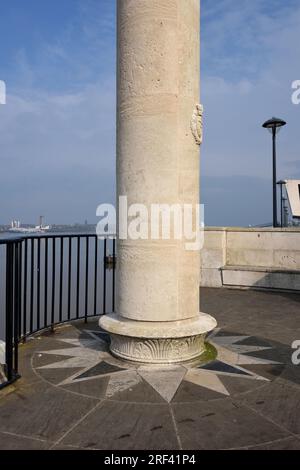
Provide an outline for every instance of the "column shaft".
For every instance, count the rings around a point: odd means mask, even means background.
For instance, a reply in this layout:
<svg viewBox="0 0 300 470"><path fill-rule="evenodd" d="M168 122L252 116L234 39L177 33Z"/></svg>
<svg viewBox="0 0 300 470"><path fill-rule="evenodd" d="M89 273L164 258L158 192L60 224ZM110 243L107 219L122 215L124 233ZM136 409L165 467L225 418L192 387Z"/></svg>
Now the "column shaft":
<svg viewBox="0 0 300 470"><path fill-rule="evenodd" d="M209 316L199 315L199 282L200 260L199 251L187 250L186 244L191 241L184 237L176 239L172 209L189 203L193 208L194 229L196 229L196 208L199 203L199 128L198 124L200 69L200 0L119 0L117 26L118 34L117 111L117 197L126 196L128 205L143 204L147 208L148 239L118 239L117 286L117 316L103 319L100 324L112 334L112 349L115 354L136 360L138 355L155 362L178 362L203 352L204 333L215 327L215 321ZM150 228L152 221L151 204L162 204L169 208L171 216L171 235L169 239L152 240Z"/></svg>

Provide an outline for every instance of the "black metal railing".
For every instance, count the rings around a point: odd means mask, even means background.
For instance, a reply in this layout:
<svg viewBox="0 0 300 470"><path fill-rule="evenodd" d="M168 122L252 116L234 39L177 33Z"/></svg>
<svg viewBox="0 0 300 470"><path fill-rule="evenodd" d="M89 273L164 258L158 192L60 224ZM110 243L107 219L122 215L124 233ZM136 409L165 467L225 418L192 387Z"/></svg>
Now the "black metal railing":
<svg viewBox="0 0 300 470"><path fill-rule="evenodd" d="M87 322L88 318L115 311L115 279L116 247L115 240L107 239L101 240L94 234L43 234L10 239L0 239L0 248L5 251L0 258L5 264L3 275L2 299L0 299L0 318L2 315L2 325L5 342L5 363L3 367L1 388L19 378L18 367L18 344L29 336L44 329L53 328L58 324L74 320L83 319Z"/></svg>

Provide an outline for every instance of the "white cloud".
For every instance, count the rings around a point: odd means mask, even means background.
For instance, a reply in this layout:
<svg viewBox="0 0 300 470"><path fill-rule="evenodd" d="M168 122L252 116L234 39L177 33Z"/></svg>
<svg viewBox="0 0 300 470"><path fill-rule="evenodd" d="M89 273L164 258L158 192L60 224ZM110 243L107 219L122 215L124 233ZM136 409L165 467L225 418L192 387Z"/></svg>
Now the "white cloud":
<svg viewBox="0 0 300 470"><path fill-rule="evenodd" d="M6 106L0 106L1 171L0 178L1 196L0 223L8 222L12 217L33 220L40 212L45 213L49 222L71 222L78 218L93 217L98 204L112 199L114 191L115 133L115 13L111 0L85 0L79 2L80 9L61 34L50 42L38 44L33 52L24 48L15 53L14 83L10 83ZM274 114L287 119L288 125L279 136L279 177L300 176L298 144L300 107L291 103L291 83L300 78L299 35L300 11L299 2L295 0L217 0L202 0L202 100L205 107L205 138L202 150L202 170L204 195L211 203L206 212L215 223L245 223L242 215L245 208L256 207L252 195L256 190L256 200L267 197L268 190L263 190L265 183L271 181L271 144L269 136L261 127L262 122ZM270 217L268 203L261 205L258 223L267 221ZM255 209L250 222L255 223Z"/></svg>
<svg viewBox="0 0 300 470"><path fill-rule="evenodd" d="M270 14L271 9L265 10L266 3L258 0L250 2L235 2L229 0L218 2L217 10L219 15L214 16L214 6L207 11L209 22L206 26L202 48L204 57L214 54L213 58L204 59L203 64L202 98L207 114L205 142L203 148L203 168L204 174L223 176L240 175L271 177L270 138L261 127L262 122L275 114L284 117L288 122L288 126L281 133L279 139L279 172L282 177L293 176L288 161L299 159L300 151L298 139L300 108L291 104L291 82L300 77L299 61L300 57L299 49L294 46L299 43L300 7L292 8L290 2L274 11L274 15ZM236 48L232 42L234 37L236 42ZM212 70L215 77L209 77ZM215 33L217 37L210 40Z"/></svg>
<svg viewBox="0 0 300 470"><path fill-rule="evenodd" d="M79 3L79 9L76 13L75 2L72 19L52 42L41 42L28 52L26 45L13 56L14 64L6 107L0 107L1 170L0 177L0 223L8 223L12 217L19 218L23 221L34 221L39 213L44 213L50 223L61 222L73 222L80 219L96 220L95 211L99 203L113 200L114 194L115 136L115 90L114 53L115 41L107 35L114 27L114 21L111 16L111 6L105 1L86 0ZM100 42L95 42L96 28Z"/></svg>

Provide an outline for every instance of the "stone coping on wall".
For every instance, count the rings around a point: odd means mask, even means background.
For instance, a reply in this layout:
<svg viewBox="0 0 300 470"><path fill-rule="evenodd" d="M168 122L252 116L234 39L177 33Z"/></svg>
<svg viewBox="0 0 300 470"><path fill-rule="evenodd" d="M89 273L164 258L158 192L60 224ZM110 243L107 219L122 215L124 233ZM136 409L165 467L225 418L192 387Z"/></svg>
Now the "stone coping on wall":
<svg viewBox="0 0 300 470"><path fill-rule="evenodd" d="M286 227L282 228L280 227L276 228L272 227L227 227L215 226L217 227L211 226L206 226L204 231L210 231L231 232L261 232L288 233L290 232L295 233L300 233L300 226L298 227Z"/></svg>

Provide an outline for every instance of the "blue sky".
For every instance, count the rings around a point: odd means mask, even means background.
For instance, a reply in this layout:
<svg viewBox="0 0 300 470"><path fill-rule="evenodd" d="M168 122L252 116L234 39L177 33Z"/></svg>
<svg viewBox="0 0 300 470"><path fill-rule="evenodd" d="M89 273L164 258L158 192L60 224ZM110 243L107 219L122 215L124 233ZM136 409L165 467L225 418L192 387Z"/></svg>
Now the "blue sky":
<svg viewBox="0 0 300 470"><path fill-rule="evenodd" d="M1 23L0 34L0 80L5 80L7 87L7 105L0 105L0 223L7 223L14 217L26 222L35 222L39 214L45 214L48 223L69 223L86 220L94 221L97 204L114 200L115 144L115 0L0 0ZM206 223L210 225L249 225L271 221L271 138L261 127L262 122L273 115L287 119L288 125L279 136L279 178L300 178L300 156L299 129L300 107L291 103L291 83L300 78L299 42L300 38L300 0L202 0L202 32L201 49L202 83L201 99L205 108L205 135L201 159L201 193L206 213Z"/></svg>

